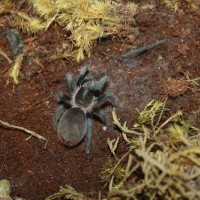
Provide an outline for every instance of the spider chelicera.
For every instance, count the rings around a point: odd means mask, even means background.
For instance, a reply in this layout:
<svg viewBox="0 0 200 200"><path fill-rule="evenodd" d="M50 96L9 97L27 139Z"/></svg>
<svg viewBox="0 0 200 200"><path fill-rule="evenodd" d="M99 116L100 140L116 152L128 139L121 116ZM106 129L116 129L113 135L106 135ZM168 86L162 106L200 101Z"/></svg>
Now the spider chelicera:
<svg viewBox="0 0 200 200"><path fill-rule="evenodd" d="M109 104L115 107L115 100L114 96L110 93L103 90L107 82L107 76L103 76L98 82L88 78L87 77L89 70L87 67L81 67L80 74L75 83L74 82L71 74L69 72L66 76L66 80L67 86L69 90L69 94L63 93L58 94L58 100L59 106L56 112L55 119L55 128L60 142L67 146L71 147L79 144L87 135L87 144L86 153L90 153L91 149L92 129L92 124L93 116L97 116L102 122L106 124L106 116L102 108Z"/></svg>

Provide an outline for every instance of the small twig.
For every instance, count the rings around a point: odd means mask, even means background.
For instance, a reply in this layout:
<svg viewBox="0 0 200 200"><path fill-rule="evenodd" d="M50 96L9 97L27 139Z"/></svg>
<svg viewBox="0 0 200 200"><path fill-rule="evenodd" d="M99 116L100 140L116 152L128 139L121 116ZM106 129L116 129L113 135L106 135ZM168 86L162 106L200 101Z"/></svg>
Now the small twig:
<svg viewBox="0 0 200 200"><path fill-rule="evenodd" d="M0 49L0 55L1 55L5 58L6 58L10 65L12 62L12 61L3 50Z"/></svg>
<svg viewBox="0 0 200 200"><path fill-rule="evenodd" d="M120 58L124 60L124 59L128 59L129 56L135 57L145 52L146 51L158 46L165 43L167 40L165 39L161 40L160 40L156 42L146 46L139 48L135 50L131 50L121 56Z"/></svg>
<svg viewBox="0 0 200 200"><path fill-rule="evenodd" d="M9 124L8 122L3 122L5 121L0 120L0 125L4 126L5 127L9 127L9 128L23 131L31 135L31 136L38 137L36 138L46 141L48 140L44 137L35 132L30 130L23 127L18 126Z"/></svg>
<svg viewBox="0 0 200 200"><path fill-rule="evenodd" d="M122 62L127 63L130 56L132 57L136 57L149 50L155 47L159 46L163 44L168 40L166 39L162 39L164 40L160 40L156 42L146 46L133 50L130 50L126 53L120 56L112 56L111 54L111 57L120 62ZM103 52L98 52L102 55L106 57L107 57L107 54ZM137 66L137 63L134 63L134 66Z"/></svg>

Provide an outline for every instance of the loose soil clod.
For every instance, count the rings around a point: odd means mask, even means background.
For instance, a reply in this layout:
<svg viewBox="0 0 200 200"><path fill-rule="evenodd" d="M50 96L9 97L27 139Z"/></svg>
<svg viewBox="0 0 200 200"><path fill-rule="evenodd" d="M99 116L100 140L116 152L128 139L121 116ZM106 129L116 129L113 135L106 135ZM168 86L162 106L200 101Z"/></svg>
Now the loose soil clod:
<svg viewBox="0 0 200 200"><path fill-rule="evenodd" d="M189 88L187 80L183 79L184 78L180 79L169 78L164 82L163 87L163 92L167 95L171 96L172 97L176 97L184 94L187 90Z"/></svg>

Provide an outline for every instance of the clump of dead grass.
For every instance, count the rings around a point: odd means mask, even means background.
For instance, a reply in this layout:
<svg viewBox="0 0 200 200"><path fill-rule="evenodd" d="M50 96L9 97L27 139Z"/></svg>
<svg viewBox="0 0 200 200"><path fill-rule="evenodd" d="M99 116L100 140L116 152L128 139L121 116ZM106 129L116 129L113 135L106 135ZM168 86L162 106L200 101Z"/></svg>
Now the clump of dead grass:
<svg viewBox="0 0 200 200"><path fill-rule="evenodd" d="M197 129L191 121L196 121L194 119L196 115L193 115L187 119L183 119L183 115L180 110L173 114L170 114L166 108L166 101L162 102L153 100L140 112L138 117L132 127L128 128L125 123L121 125L114 109L113 114L113 119L115 124L121 129L123 137L127 144L127 153L119 159L113 153L117 148L118 140L113 141L113 145L109 145L109 147L116 160L116 164L111 168L104 168L101 174L101 179L108 184L109 193L105 200L124 199L139 199L143 198L148 199L200 199L200 156L199 129ZM116 177L115 172L119 167L124 172L120 178Z"/></svg>
<svg viewBox="0 0 200 200"><path fill-rule="evenodd" d="M166 5L170 8L174 10L175 12L179 10L182 6L186 6L189 10L196 10L197 8L197 0L163 0Z"/></svg>
<svg viewBox="0 0 200 200"><path fill-rule="evenodd" d="M12 62L12 61L8 56L6 53L5 51L4 53L4 51L0 49L0 55L4 57L9 63L10 65Z"/></svg>
<svg viewBox="0 0 200 200"><path fill-rule="evenodd" d="M66 49L66 51L62 53L62 57L58 51L58 58L67 56L72 57L79 61L83 60L86 56L90 56L93 42L102 37L105 37L109 35L126 35L131 34L135 31L134 16L137 11L137 5L134 3L129 3L125 5L120 3L117 3L111 0L73 0L69 1L61 0L46 0L42 1L36 0L28 0L28 4L31 9L32 15L27 13L22 10L18 10L16 6L9 0L3 0L0 14L6 13L10 13L12 17L12 26L16 27L20 30L29 34L35 34L41 31L46 31L50 27L53 22L56 22L63 26L66 31L70 33L69 42L70 40L70 49ZM55 59L57 58L56 54L52 57ZM8 8L12 7L12 9Z"/></svg>
<svg viewBox="0 0 200 200"><path fill-rule="evenodd" d="M78 192L72 187L68 185L65 185L65 187L60 187L60 190L56 193L46 198L45 200L52 200L61 198L73 200L86 200L83 194L82 194Z"/></svg>

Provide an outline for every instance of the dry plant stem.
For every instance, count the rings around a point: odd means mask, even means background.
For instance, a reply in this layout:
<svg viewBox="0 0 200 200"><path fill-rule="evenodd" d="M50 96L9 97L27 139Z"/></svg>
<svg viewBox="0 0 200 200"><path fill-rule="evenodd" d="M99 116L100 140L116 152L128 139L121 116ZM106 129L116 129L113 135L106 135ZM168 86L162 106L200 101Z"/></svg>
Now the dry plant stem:
<svg viewBox="0 0 200 200"><path fill-rule="evenodd" d="M198 147L194 147L187 149L176 153L171 156L168 160L169 163L170 161L170 163L176 160L177 159L179 159L182 155L182 157L186 157L186 155L191 154L199 154L200 156L200 148ZM199 166L199 163L198 164Z"/></svg>
<svg viewBox="0 0 200 200"><path fill-rule="evenodd" d="M113 123L119 128L121 129L121 131L125 133L129 133L134 134L139 136L143 134L136 131L128 129L126 125L126 121L123 126L122 126L117 117L115 109L115 107L112 112L113 119Z"/></svg>
<svg viewBox="0 0 200 200"><path fill-rule="evenodd" d="M180 111L176 113L170 117L163 123L159 126L161 127L157 127L159 128L155 131L154 135L156 135L160 132L163 127L167 125L170 121L177 117L181 116L182 114L182 112Z"/></svg>
<svg viewBox="0 0 200 200"><path fill-rule="evenodd" d="M133 173L137 170L138 170L139 166L140 168L140 163L137 163L132 169L128 171L123 179L120 183L121 184L117 185L117 189L118 188L122 187Z"/></svg>
<svg viewBox="0 0 200 200"><path fill-rule="evenodd" d="M5 58L6 58L10 65L12 62L12 61L3 50L0 49L0 55L1 55Z"/></svg>
<svg viewBox="0 0 200 200"><path fill-rule="evenodd" d="M126 53L120 57L123 59L127 59L130 55L131 56L135 57L145 52L146 51L151 49L155 47L165 43L165 42L168 40L165 39L161 40L157 42L151 44L137 49L135 50L131 50Z"/></svg>
<svg viewBox="0 0 200 200"><path fill-rule="evenodd" d="M111 177L112 175L112 180L111 178L112 182L111 180L109 187L111 191L111 189L113 184L113 180L114 176L113 175L115 171L119 165L120 163L121 165L121 163L129 154L132 150L130 150L124 154L117 162L115 166L113 168L110 174Z"/></svg>
<svg viewBox="0 0 200 200"><path fill-rule="evenodd" d="M118 161L115 166L114 165L113 172L111 173L115 173L114 172L119 165L129 154L132 150L130 150L122 156Z"/></svg>
<svg viewBox="0 0 200 200"><path fill-rule="evenodd" d="M23 60L23 56L25 56L21 54L21 55L18 56L13 67L11 68L10 77L12 77L14 84L18 84L19 82L18 78L21 67Z"/></svg>
<svg viewBox="0 0 200 200"><path fill-rule="evenodd" d="M155 166L160 170L164 172L166 172L166 170L164 166L160 163L154 159L149 156L148 153L138 149L135 151L138 156L143 158L145 162L149 162L150 163L154 166Z"/></svg>
<svg viewBox="0 0 200 200"><path fill-rule="evenodd" d="M18 126L7 123L9 122L5 122L1 120L0 121L0 125L2 125L4 127L9 127L9 128L23 131L31 135L32 136L33 136L44 141L46 141L48 140L44 137L35 132L30 130L23 127Z"/></svg>
<svg viewBox="0 0 200 200"><path fill-rule="evenodd" d="M163 109L162 109L156 124L157 125L153 126L154 133L157 126L158 128L158 124L159 125L163 115L165 109L166 103L168 99L167 97L166 100L164 102Z"/></svg>
<svg viewBox="0 0 200 200"><path fill-rule="evenodd" d="M45 30L47 31L48 29L55 20L58 15L58 12L47 22Z"/></svg>

